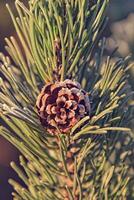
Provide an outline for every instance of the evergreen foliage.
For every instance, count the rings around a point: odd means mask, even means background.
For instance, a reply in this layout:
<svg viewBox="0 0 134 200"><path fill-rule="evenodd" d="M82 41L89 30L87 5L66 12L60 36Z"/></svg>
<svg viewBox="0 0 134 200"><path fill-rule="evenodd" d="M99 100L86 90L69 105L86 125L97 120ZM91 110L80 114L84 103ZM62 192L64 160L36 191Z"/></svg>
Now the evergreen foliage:
<svg viewBox="0 0 134 200"><path fill-rule="evenodd" d="M133 112L132 105L129 104L133 94L127 80L129 68L133 66L130 63L130 57L122 58L114 62L110 56L103 61L103 53L105 46L105 39L99 41L99 37L104 29L107 21L106 17L106 11L109 1L107 0L99 0L95 3L90 4L90 0L29 0L27 7L21 2L16 0L15 4L18 12L18 18L15 17L7 4L7 7L12 18L18 37L17 39L13 37L5 39L7 44L6 49L11 58L0 54L0 71L2 75L0 81L0 111L3 124L0 128L0 134L18 148L21 154L20 159L20 167L12 162L11 165L23 182L23 186L13 180L8 180L15 190L13 194L15 200L55 200L70 199L89 200L104 199L106 200L134 198L134 190L132 185L133 177L128 171L133 170L133 165L132 161L133 153L132 147L133 143L133 135L127 126L131 119ZM69 135L63 135L53 136L46 132L40 123L35 104L38 95L41 88L47 83L55 81L54 73L59 73L61 82L68 78L79 82L88 93L91 103L91 117L86 116L73 127ZM61 42L62 65L60 69L56 68L57 64L55 48L55 42L58 38ZM73 176L68 169L68 165L74 168ZM71 158L67 157L71 151ZM95 52L95 46L97 46L97 52Z"/></svg>

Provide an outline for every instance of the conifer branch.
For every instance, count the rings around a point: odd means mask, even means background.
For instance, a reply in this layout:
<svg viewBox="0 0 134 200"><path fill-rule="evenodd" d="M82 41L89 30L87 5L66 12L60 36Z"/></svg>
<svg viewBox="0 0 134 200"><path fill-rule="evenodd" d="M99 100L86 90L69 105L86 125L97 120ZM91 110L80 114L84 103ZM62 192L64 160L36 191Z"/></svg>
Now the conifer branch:
<svg viewBox="0 0 134 200"><path fill-rule="evenodd" d="M109 0L99 0L90 7L90 0L67 0L63 1L59 0L52 1L44 0L34 1L30 0L27 6L18 0L15 3L18 14L17 19L13 14L9 6L7 6L15 28L17 33L17 40L13 37L5 39L7 46L5 47L10 57L0 54L0 71L2 75L0 79L0 116L5 125L0 125L0 134L13 144L21 152L20 161L21 167L12 162L11 166L22 180L25 186L22 186L14 180L9 180L9 183L14 187L15 191L13 194L15 200L45 200L70 200L110 199L122 199L133 198L131 179L128 173L128 168L132 168L133 164L129 164L126 160L131 161L132 151L130 148L133 144L133 137L128 125L129 120L131 120L133 113L132 104L128 103L133 98L133 93L128 83L128 70L132 65L129 57L114 62L110 56L103 61L103 52L105 48L105 38L99 42L99 37L105 26L107 21L106 16L106 12ZM74 99L76 103L81 104L77 101L81 94L88 105L84 104L85 113L73 126L62 134L61 130L53 119L53 125L56 134L50 134L46 127L44 127L36 107L36 103L40 88L44 86L54 90L52 86L61 88L65 83L72 86L63 87L69 91L74 87L77 92L79 90ZM45 93L41 93L41 98L47 94L47 89L45 88ZM98 47L97 52L94 53L96 45ZM120 147L124 145L124 149Z"/></svg>

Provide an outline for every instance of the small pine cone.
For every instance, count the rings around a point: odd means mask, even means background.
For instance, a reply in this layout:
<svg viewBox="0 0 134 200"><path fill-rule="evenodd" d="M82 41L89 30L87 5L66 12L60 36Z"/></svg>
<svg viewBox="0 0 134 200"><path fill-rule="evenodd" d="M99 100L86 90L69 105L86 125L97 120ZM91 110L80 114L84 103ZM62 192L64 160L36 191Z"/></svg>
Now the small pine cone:
<svg viewBox="0 0 134 200"><path fill-rule="evenodd" d="M66 81L60 82L50 83L44 86L42 90L37 99L36 105L40 119L42 125L46 128L49 133L55 134L59 132L63 133L67 133L77 122L85 116L89 115L90 109L90 104L88 96L84 90L81 87L79 83L68 79L64 80Z"/></svg>

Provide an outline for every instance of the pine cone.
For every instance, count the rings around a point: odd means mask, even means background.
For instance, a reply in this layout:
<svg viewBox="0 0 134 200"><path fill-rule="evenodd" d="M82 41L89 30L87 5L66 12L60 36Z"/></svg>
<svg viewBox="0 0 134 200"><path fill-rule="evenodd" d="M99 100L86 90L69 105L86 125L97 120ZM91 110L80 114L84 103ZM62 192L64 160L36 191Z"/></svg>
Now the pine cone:
<svg viewBox="0 0 134 200"><path fill-rule="evenodd" d="M78 121L84 117L84 116L89 115L90 109L90 104L88 96L84 90L81 87L79 83L68 79L62 82L51 83L44 86L42 90L37 99L36 105L40 119L42 125L46 128L49 133L55 134L60 132L63 133L67 133Z"/></svg>

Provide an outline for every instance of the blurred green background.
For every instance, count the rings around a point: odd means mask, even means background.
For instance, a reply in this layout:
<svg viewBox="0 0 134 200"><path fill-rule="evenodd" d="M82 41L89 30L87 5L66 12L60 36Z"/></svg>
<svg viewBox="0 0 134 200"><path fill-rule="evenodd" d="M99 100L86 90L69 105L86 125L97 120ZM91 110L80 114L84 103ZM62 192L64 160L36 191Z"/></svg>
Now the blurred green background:
<svg viewBox="0 0 134 200"><path fill-rule="evenodd" d="M106 53L109 54L117 46L119 47L116 54L118 56L126 56L131 53L132 53L132 57L134 58L134 0L111 0L110 6L108 11L107 14L109 16L109 20L108 25L103 34L108 38L106 47L107 47ZM17 180L17 176L16 178L14 171L10 168L10 162L14 159L17 163L18 161L18 157L19 153L18 152L15 148L2 138L0 136L0 200L10 200L12 199L11 195L12 189L8 183L8 179L12 177ZM6 54L4 47L5 44L4 39L5 37L9 37L16 34L15 33L14 28L12 24L11 20L5 5L6 3L10 4L11 7L14 13L16 13L14 6L14 0L0 0L0 52L4 52ZM130 83L134 90L134 83L133 79L134 75L134 68L130 73Z"/></svg>

